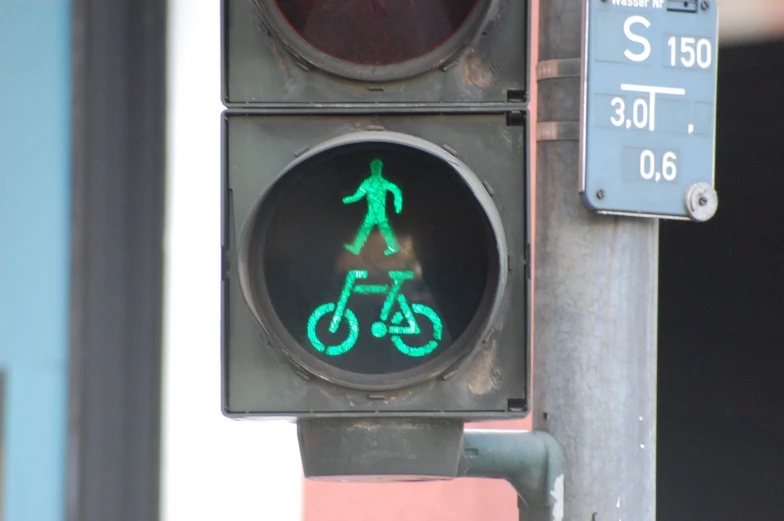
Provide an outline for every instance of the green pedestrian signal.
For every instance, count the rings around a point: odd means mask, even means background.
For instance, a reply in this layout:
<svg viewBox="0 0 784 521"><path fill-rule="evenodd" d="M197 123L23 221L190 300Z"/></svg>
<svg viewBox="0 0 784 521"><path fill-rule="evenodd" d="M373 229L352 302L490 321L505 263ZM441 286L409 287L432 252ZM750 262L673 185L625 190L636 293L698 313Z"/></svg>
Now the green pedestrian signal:
<svg viewBox="0 0 784 521"><path fill-rule="evenodd" d="M352 195L343 199L343 204L351 204L359 201L363 198L367 199L368 210L352 245L346 245L346 249L355 254L359 254L367 239L376 226L386 241L387 247L384 253L388 255L396 253L398 249L395 237L386 215L386 207L387 191L394 195L394 204L395 212L399 214L402 210L403 198L400 189L394 184L382 177L383 162L378 158L370 162L371 176L364 180L356 192Z"/></svg>
<svg viewBox="0 0 784 521"><path fill-rule="evenodd" d="M356 280L368 278L368 270L353 270L348 272L338 303L329 302L320 306L310 315L307 326L308 337L314 349L329 356L338 356L346 353L354 346L359 336L360 327L356 316L347 306L351 293L363 295L383 295L385 299L377 321L372 324L371 331L375 338L384 338L389 332L393 344L404 355L415 357L428 356L437 346L442 336L443 324L437 313L424 304L416 303L410 306L401 290L404 281L414 279L416 275L411 271L390 271L389 276L393 282L388 285L357 285ZM399 187L382 176L383 162L377 158L370 162L371 176L364 180L354 194L342 199L343 204L351 204L367 198L367 212L353 243L345 245L346 249L356 255L360 253L372 231L377 228L386 243L385 256L398 252L397 241L386 214L387 192L393 194L395 211L398 215L402 210L403 196ZM318 337L317 326L322 317L329 315L329 330L330 335L335 335L345 318L347 332L345 340L328 346ZM422 346L409 346L401 337L405 335L419 335L421 331L414 313L431 321L432 329L432 339ZM386 324L394 305L400 307L391 317L391 326Z"/></svg>

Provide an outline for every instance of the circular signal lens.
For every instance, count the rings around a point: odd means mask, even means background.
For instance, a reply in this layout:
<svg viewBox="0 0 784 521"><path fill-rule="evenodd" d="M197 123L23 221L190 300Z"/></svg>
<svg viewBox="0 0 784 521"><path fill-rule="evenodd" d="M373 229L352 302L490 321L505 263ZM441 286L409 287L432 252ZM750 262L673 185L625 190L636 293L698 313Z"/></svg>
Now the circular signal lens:
<svg viewBox="0 0 784 521"><path fill-rule="evenodd" d="M327 148L290 166L260 200L245 230L243 262L246 295L287 354L310 372L329 380L364 388L389 388L432 377L470 352L484 332L500 291L500 259L504 249L485 203L477 197L478 179L471 184L450 162L427 151L401 143L364 141Z"/></svg>

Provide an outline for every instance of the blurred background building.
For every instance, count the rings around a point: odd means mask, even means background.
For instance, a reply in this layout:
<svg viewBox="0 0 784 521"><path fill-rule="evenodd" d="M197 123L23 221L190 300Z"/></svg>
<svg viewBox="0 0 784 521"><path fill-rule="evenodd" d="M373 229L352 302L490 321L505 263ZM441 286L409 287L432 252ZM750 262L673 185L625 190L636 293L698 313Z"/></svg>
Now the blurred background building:
<svg viewBox="0 0 784 521"><path fill-rule="evenodd" d="M288 424L231 422L220 415L219 308L220 73L219 4L216 0L169 0L167 13L162 2L112 0L93 5L86 0L0 0L0 509L2 521L71 521L153 519L157 512L162 520L391 521L446 519L457 521L516 520L515 495L506 483L470 481L425 484L351 485L303 482L294 427ZM784 397L779 354L784 346L784 208L777 196L784 191L784 101L784 3L780 0L720 0L722 41L718 107L717 182L721 202L718 216L707 225L666 224L662 226L660 322L659 520L784 519L784 481L781 477ZM526 421L500 427L527 427Z"/></svg>

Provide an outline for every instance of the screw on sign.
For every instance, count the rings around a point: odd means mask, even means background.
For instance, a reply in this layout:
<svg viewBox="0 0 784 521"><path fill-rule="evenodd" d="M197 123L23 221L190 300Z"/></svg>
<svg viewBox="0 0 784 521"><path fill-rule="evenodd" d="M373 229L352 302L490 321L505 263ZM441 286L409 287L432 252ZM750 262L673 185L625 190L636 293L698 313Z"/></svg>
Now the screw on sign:
<svg viewBox="0 0 784 521"><path fill-rule="evenodd" d="M704 183L695 183L688 188L685 198L685 205L691 219L698 222L703 222L708 220L714 216L718 208L718 195L711 185Z"/></svg>

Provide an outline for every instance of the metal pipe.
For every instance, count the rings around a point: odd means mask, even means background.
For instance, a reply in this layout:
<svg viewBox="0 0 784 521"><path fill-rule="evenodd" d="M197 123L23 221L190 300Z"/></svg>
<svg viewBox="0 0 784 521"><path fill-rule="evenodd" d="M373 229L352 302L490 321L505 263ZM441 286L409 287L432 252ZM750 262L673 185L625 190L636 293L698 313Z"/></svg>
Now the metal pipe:
<svg viewBox="0 0 784 521"><path fill-rule="evenodd" d="M580 67L573 66L582 56L582 3L575 0L547 0L540 3L539 88L538 103L534 315L534 386L533 399L534 429L551 433L563 447L566 459L564 517L570 521L655 520L656 400L656 340L658 261L658 222L653 220L593 215L582 205L578 191L580 89Z"/></svg>
<svg viewBox="0 0 784 521"><path fill-rule="evenodd" d="M552 436L542 432L534 432L494 430L465 430L464 435L464 443L463 456L458 473L460 477L495 478L505 479L514 487L521 499L521 513L526 521L559 521L563 520L564 474L564 459L562 450L558 443Z"/></svg>

